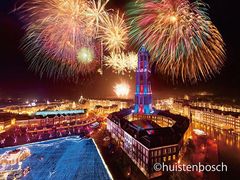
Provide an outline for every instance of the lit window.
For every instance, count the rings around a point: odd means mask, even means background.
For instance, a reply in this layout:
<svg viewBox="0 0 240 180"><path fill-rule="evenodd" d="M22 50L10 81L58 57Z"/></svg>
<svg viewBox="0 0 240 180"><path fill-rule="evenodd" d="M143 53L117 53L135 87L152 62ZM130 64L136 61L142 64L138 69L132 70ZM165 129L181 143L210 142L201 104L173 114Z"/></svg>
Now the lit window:
<svg viewBox="0 0 240 180"><path fill-rule="evenodd" d="M166 162L166 157L163 157L163 161Z"/></svg>
<svg viewBox="0 0 240 180"><path fill-rule="evenodd" d="M171 161L171 156L168 156L168 161Z"/></svg>
<svg viewBox="0 0 240 180"><path fill-rule="evenodd" d="M173 154L173 160L177 159L176 158L175 154L174 156Z"/></svg>

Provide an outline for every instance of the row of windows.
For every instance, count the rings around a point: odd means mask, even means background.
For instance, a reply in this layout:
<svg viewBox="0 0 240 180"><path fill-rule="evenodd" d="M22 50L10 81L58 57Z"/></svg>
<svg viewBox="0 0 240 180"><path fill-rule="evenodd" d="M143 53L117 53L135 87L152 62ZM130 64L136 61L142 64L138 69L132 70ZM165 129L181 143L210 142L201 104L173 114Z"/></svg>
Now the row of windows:
<svg viewBox="0 0 240 180"><path fill-rule="evenodd" d="M177 147L176 146L174 147L170 147L157 150L153 150L150 152L151 156L151 157L155 157L167 154L176 153Z"/></svg>
<svg viewBox="0 0 240 180"><path fill-rule="evenodd" d="M133 150L138 152L135 153L141 154L139 153L146 155L144 156L148 156L148 150L139 143L137 141L133 140Z"/></svg>
<svg viewBox="0 0 240 180"><path fill-rule="evenodd" d="M230 120L234 120L238 118L235 118L231 116L231 117L223 115L216 114L210 113L206 113L206 112L202 115L213 118L218 118Z"/></svg>
<svg viewBox="0 0 240 180"><path fill-rule="evenodd" d="M172 161L176 160L176 155L174 154L175 155L170 155L161 157L157 157L151 158L151 164L153 164L163 162Z"/></svg>
<svg viewBox="0 0 240 180"><path fill-rule="evenodd" d="M213 122L219 123L223 123L230 124L235 125L233 124L239 125L240 124L239 121L234 121L236 122L228 120L220 118L203 118L203 121L207 122L211 122L215 123Z"/></svg>

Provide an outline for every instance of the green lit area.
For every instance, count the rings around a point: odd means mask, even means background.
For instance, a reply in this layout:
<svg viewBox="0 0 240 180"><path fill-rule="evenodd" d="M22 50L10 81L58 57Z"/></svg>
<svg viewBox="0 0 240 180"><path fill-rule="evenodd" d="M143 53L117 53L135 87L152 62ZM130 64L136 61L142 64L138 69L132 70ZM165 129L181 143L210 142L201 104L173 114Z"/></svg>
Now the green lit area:
<svg viewBox="0 0 240 180"><path fill-rule="evenodd" d="M85 64L87 64L93 61L94 55L94 54L93 50L84 47L84 48L79 49L78 53L77 54L77 58L78 62Z"/></svg>

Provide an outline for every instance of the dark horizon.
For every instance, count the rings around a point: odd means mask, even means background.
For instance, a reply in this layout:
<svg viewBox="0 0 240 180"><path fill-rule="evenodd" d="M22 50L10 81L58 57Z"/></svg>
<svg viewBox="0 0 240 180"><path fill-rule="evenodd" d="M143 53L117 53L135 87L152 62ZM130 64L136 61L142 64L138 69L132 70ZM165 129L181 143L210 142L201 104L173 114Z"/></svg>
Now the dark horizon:
<svg viewBox="0 0 240 180"><path fill-rule="evenodd" d="M42 79L36 74L28 70L28 66L25 60L23 52L19 48L20 41L24 34L23 25L16 14L10 12L14 7L16 0L2 0L0 3L0 85L0 98L7 97L21 97L26 98L30 97L49 98L76 98L81 95L89 97L101 98L114 96L113 88L114 84L123 81L127 81L131 86L131 97L133 97L134 89L134 82L135 76L133 72L130 79L128 75L122 76L112 73L110 69L104 71L103 76L96 74L81 79L77 84L69 82L61 81L55 82L51 79L43 78ZM172 95L185 94L196 91L208 91L218 95L233 98L240 98L240 77L239 73L240 65L240 47L239 42L240 38L239 34L240 30L237 24L238 20L237 10L238 6L236 2L227 3L223 0L217 1L212 1L208 0L203 2L208 3L210 7L209 11L211 19L222 35L226 45L226 62L220 74L211 80L193 85L187 84L177 84L173 85L166 80L169 78L154 74L152 78L152 86L155 97L163 97ZM128 1L125 0L120 2L116 0L114 0L109 3L108 7L115 7L123 9Z"/></svg>

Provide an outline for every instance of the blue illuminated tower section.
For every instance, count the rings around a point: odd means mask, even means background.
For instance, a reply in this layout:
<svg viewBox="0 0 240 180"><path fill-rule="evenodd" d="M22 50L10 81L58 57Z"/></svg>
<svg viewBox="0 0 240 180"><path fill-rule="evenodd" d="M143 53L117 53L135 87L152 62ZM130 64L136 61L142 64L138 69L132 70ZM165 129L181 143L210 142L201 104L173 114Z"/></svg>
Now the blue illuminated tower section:
<svg viewBox="0 0 240 180"><path fill-rule="evenodd" d="M150 57L149 53L145 47L143 45L138 52L138 67L136 73L136 83L135 102L134 113L145 114L150 114L153 112L152 105L152 97L151 84L149 80L149 79L151 72L149 68L149 63Z"/></svg>

